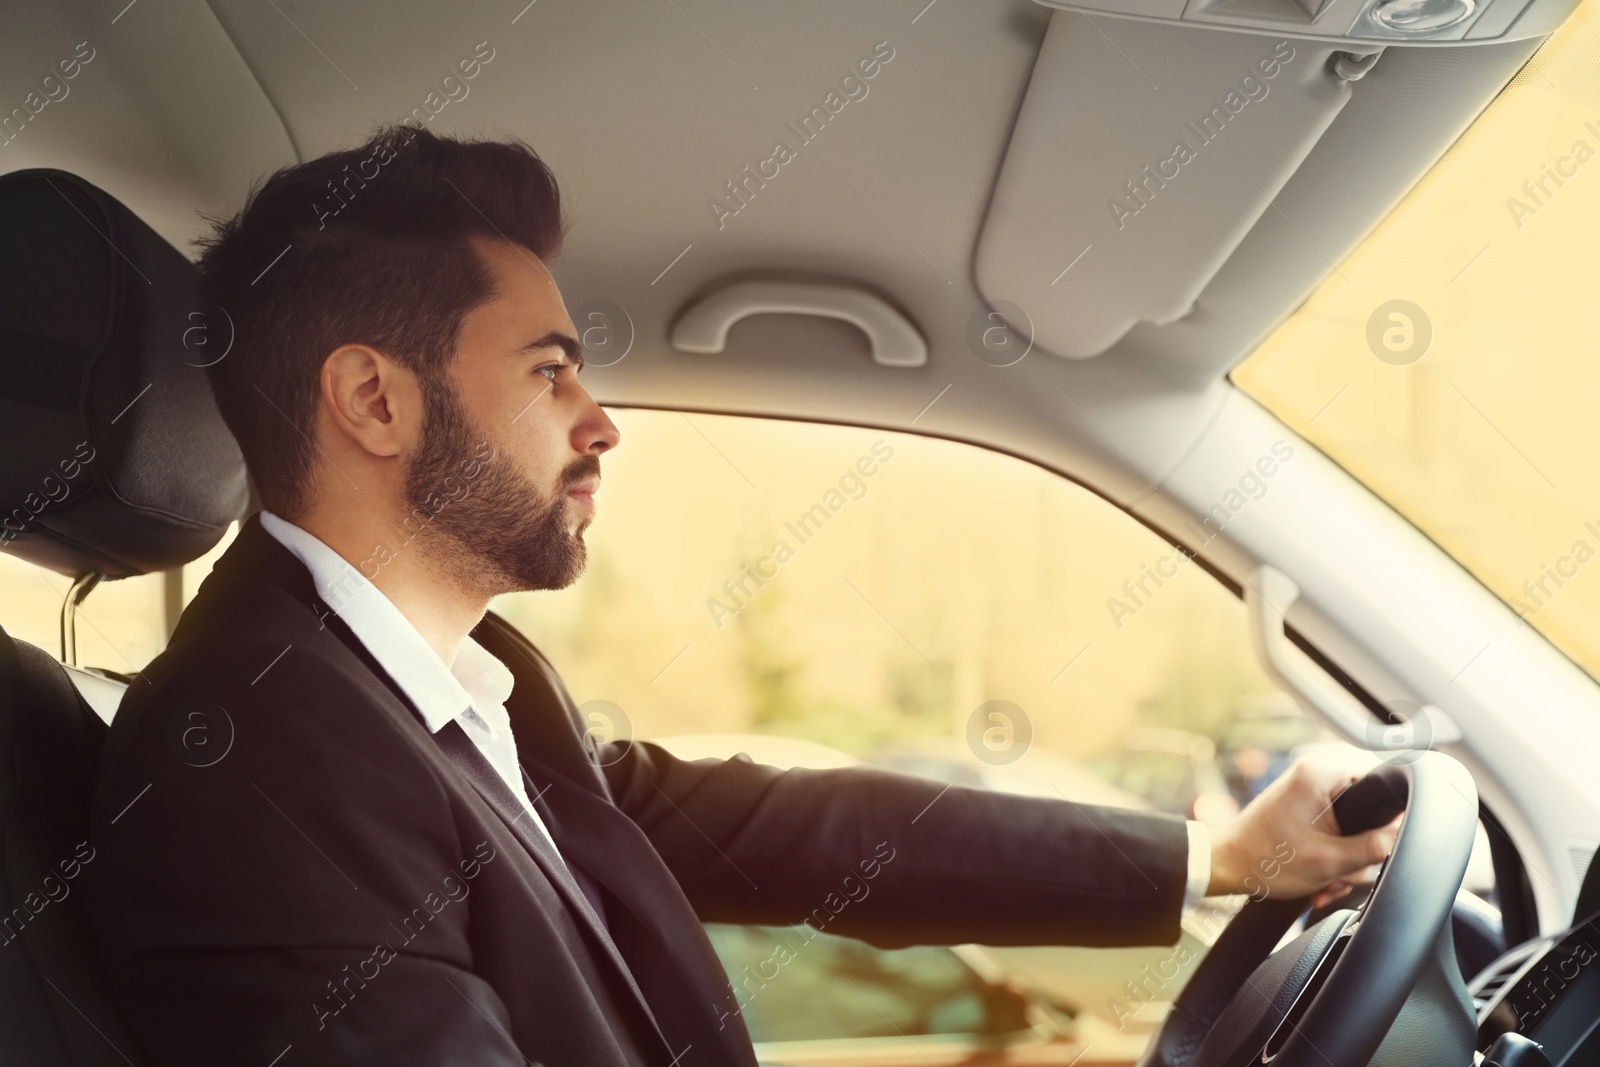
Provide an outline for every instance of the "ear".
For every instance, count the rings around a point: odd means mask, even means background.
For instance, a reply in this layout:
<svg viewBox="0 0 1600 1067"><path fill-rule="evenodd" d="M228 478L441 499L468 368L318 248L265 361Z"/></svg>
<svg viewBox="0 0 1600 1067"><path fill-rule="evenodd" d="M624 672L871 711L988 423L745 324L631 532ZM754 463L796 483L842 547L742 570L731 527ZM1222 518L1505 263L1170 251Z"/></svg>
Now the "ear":
<svg viewBox="0 0 1600 1067"><path fill-rule="evenodd" d="M413 374L369 345L349 344L332 351L323 364L320 377L321 397L335 432L375 457L393 457L408 451L421 436L422 408L420 390Z"/></svg>

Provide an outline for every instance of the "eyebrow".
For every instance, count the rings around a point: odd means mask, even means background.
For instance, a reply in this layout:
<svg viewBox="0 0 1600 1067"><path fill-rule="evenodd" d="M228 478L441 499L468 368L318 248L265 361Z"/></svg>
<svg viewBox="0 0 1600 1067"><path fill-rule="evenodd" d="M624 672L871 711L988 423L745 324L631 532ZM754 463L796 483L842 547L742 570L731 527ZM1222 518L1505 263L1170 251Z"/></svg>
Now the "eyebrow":
<svg viewBox="0 0 1600 1067"><path fill-rule="evenodd" d="M583 347L577 339L558 330L553 330L542 337L523 346L518 352L525 352L557 346L563 350L571 363L581 368L585 362Z"/></svg>

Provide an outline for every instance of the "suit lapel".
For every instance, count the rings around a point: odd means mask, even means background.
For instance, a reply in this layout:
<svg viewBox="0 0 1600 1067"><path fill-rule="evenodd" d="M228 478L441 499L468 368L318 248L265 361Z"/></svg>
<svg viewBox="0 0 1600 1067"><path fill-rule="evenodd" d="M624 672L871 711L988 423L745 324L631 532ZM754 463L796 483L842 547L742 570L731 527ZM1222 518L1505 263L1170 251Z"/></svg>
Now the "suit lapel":
<svg viewBox="0 0 1600 1067"><path fill-rule="evenodd" d="M452 721L433 735L439 746L528 851L601 950L610 960L665 1046L667 1042L644 995L608 932L565 864L542 833L533 825L526 809L459 725Z"/></svg>
<svg viewBox="0 0 1600 1067"><path fill-rule="evenodd" d="M452 721L434 735L439 746L531 854L549 879L557 888L570 908L579 914L584 924L595 938L610 947L610 939L598 916L576 883L569 869L543 834L533 824L529 814L475 745L458 724Z"/></svg>
<svg viewBox="0 0 1600 1067"><path fill-rule="evenodd" d="M471 784L507 825L557 887L570 907L581 914L586 926L601 940L606 940L604 929L564 863L545 836L534 827L530 815L456 721L451 722L434 735L436 742Z"/></svg>
<svg viewBox="0 0 1600 1067"><path fill-rule="evenodd" d="M611 894L627 915L607 906L607 917L626 945L623 922L656 945L655 950L629 950L638 970L629 969L670 1031L694 1045L718 1044L733 1063L754 1064L748 1033L722 966L682 890L642 829L614 803L602 770L582 743L583 720L553 668L522 634L491 612L472 636L511 668L518 681L506 705L521 756L543 798L540 810L563 855Z"/></svg>

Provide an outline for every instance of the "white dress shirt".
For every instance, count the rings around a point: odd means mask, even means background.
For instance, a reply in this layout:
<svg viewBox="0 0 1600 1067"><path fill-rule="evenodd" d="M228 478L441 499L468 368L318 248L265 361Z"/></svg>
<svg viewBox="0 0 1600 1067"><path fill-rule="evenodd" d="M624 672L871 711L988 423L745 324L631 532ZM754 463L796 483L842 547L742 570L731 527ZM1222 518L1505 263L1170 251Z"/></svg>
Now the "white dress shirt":
<svg viewBox="0 0 1600 1067"><path fill-rule="evenodd" d="M533 823L555 850L555 843L525 790L508 714L503 706L514 686L513 672L469 636L464 639L454 663L448 666L398 608L360 572L313 534L265 510L260 513L261 526L307 566L319 594L418 709L429 732L434 733L456 720L526 810Z"/></svg>
<svg viewBox="0 0 1600 1067"><path fill-rule="evenodd" d="M556 844L526 793L505 705L515 682L511 670L470 637L465 638L454 663L448 667L399 609L361 573L314 535L265 510L260 513L261 526L307 566L319 594L419 710L427 729L433 733L456 720L516 797L554 850ZM1188 857L1184 910L1192 909L1203 899L1210 880L1211 842L1209 828L1201 822L1187 821Z"/></svg>

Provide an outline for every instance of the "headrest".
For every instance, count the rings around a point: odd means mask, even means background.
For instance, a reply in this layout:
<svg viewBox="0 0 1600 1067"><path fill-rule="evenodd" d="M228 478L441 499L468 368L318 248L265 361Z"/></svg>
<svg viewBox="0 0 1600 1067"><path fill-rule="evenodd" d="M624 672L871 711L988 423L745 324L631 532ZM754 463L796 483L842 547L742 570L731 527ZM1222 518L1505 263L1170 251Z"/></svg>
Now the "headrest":
<svg viewBox="0 0 1600 1067"><path fill-rule="evenodd" d="M224 314L199 307L195 266L114 198L80 178L58 170L32 169L0 176L0 232L6 236L0 258L0 549L69 576L97 571L114 578L172 568L204 554L246 509L248 493L244 461L214 402L203 366L225 354L232 332Z"/></svg>

